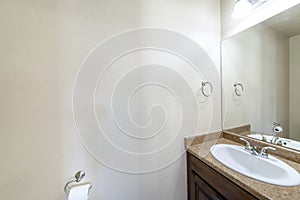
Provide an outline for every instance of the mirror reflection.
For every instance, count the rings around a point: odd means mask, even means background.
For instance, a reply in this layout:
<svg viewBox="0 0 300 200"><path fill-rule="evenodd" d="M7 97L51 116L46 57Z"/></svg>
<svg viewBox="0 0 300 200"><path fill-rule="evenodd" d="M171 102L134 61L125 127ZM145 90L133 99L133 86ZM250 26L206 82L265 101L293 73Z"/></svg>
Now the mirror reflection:
<svg viewBox="0 0 300 200"><path fill-rule="evenodd" d="M227 39L222 42L222 58L223 100L223 129L229 129L233 132L244 134L256 139L262 140L283 146L289 148L300 150L300 43L300 5L296 6L253 27L234 36Z"/></svg>

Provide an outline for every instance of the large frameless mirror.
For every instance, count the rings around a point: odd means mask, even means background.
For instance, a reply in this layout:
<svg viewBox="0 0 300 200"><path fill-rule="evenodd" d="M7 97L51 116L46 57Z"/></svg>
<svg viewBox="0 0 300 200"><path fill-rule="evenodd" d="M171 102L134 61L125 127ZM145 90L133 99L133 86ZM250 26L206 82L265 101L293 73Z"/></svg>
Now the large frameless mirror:
<svg viewBox="0 0 300 200"><path fill-rule="evenodd" d="M279 145L300 151L300 43L300 4L299 4L259 24L222 41L222 72L223 88L223 129L249 136L250 137Z"/></svg>

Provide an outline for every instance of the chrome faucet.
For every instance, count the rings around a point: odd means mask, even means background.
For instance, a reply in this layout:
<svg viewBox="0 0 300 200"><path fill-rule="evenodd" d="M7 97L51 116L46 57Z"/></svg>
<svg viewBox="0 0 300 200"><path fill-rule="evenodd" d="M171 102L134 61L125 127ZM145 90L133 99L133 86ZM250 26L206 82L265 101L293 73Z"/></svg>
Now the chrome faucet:
<svg viewBox="0 0 300 200"><path fill-rule="evenodd" d="M252 154L256 156L260 156L260 155L259 151L258 151L256 146L255 145L252 149Z"/></svg>
<svg viewBox="0 0 300 200"><path fill-rule="evenodd" d="M283 132L283 128L281 127L279 123L275 122L273 122L273 129L272 127L273 134L273 138L271 139L271 143L276 144L278 139L279 139L278 134L279 136L279 133Z"/></svg>
<svg viewBox="0 0 300 200"><path fill-rule="evenodd" d="M244 148L246 151L256 156L259 156L263 158L268 158L268 154L267 151L268 149L272 150L276 150L276 148L267 146L268 147L263 147L260 152L259 152L255 146L253 147L250 145L249 141L245 140L247 139L241 138L239 139L243 141L246 143L246 144Z"/></svg>
<svg viewBox="0 0 300 200"><path fill-rule="evenodd" d="M247 139L241 138L239 139L243 141L246 143L244 149L248 152L252 154L258 156L256 155L260 155L259 154L256 147L254 146L253 148L250 144L249 141L245 140Z"/></svg>

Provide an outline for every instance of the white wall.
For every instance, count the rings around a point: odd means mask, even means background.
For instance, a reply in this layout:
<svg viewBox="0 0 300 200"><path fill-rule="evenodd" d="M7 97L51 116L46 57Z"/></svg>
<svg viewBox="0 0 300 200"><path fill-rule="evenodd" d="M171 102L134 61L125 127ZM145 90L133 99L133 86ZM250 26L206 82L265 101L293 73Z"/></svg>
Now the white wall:
<svg viewBox="0 0 300 200"><path fill-rule="evenodd" d="M251 130L267 133L272 133L272 122L277 120L284 128L284 134L288 134L288 118L289 114L288 110L289 96L288 86L289 84L289 45L288 38L284 37L272 30L261 26L256 26L227 39L222 42L222 70L224 89L224 122L224 127L227 128L237 126L244 124L251 124ZM235 81L243 83L245 90L241 97L235 95L233 85Z"/></svg>
<svg viewBox="0 0 300 200"><path fill-rule="evenodd" d="M22 200L58 200L66 198L62 188L67 180L79 169L84 169L87 173L85 180L91 180L94 186L91 199L117 200L121 199L130 200L182 200L186 198L186 182L185 157L183 156L172 165L157 172L140 175L121 173L101 165L86 152L79 141L74 125L72 109L72 91L75 78L81 64L91 50L98 44L107 38L122 31L139 27L157 27L171 29L184 34L198 43L209 54L219 71L219 52L220 30L219 1L215 0L156 0L150 1L124 0L120 1L112 0L97 0L79 1L63 0L33 1L1 0L0 5L0 23L1 29L0 36L0 86L1 90L0 127L1 132L0 149L1 164L0 169L3 173L0 183L0 199ZM208 130L220 130L220 106L213 109L202 108L201 120L211 120L211 126ZM217 88L215 97L220 104L220 92ZM206 127L199 127L199 131L206 130ZM217 81L214 85L220 85Z"/></svg>
<svg viewBox="0 0 300 200"><path fill-rule="evenodd" d="M300 127L300 109L299 111L300 105L299 107L300 97L299 89L300 81L299 77L300 71L300 59L299 55L300 49L300 35L298 35L291 38L290 38L289 42L290 48L289 46L290 55L289 59L290 65L290 69L289 73L290 77L289 85L290 90L289 92L290 96L289 103L289 137L292 139L300 141L300 135L299 131Z"/></svg>
<svg viewBox="0 0 300 200"><path fill-rule="evenodd" d="M278 0L270 0L265 3L256 9L252 11L250 15L244 17L239 19L234 19L234 20L230 18L236 0L222 0L221 3L221 9L222 31L222 39L225 39L238 33L264 21L269 18L286 10L300 3L300 0L290 0L286 1Z"/></svg>

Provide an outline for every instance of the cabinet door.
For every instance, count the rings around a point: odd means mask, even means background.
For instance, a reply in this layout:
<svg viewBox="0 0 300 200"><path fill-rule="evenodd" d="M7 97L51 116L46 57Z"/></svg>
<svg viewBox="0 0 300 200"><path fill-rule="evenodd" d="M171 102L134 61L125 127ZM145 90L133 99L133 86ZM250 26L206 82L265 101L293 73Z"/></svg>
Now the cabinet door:
<svg viewBox="0 0 300 200"><path fill-rule="evenodd" d="M253 200L257 199L257 198L240 187L233 182L222 175L216 171L200 160L189 153L187 153L188 187L188 200L204 200L208 199L212 200L227 199L229 200L234 199Z"/></svg>
<svg viewBox="0 0 300 200"><path fill-rule="evenodd" d="M192 195L191 199L196 200L224 200L224 199L221 194L220 194L211 187L203 180L198 176L196 175L198 174L193 173L192 178L193 183L194 183L192 187L194 187L193 189L194 194Z"/></svg>

